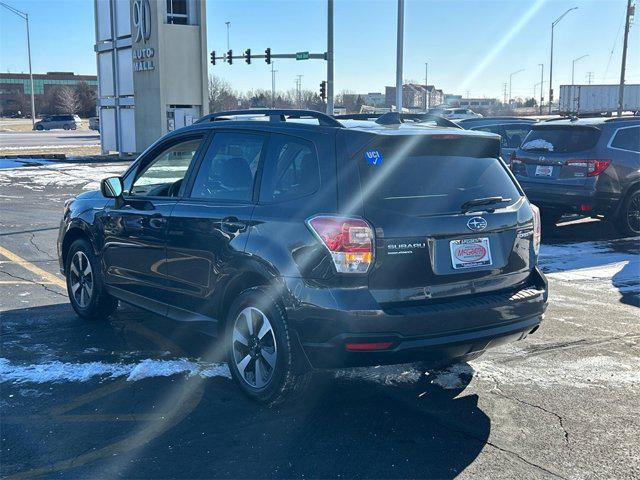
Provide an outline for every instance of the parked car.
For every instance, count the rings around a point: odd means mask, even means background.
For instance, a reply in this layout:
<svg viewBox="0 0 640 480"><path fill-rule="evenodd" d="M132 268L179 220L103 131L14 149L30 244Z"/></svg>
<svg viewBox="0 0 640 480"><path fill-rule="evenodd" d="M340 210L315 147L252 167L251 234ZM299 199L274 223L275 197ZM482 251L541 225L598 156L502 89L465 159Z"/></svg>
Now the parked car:
<svg viewBox="0 0 640 480"><path fill-rule="evenodd" d="M640 235L640 117L605 118L604 117L583 119L572 118L543 122L533 125L531 130L510 160L512 170L530 199L542 209L544 222L553 225L563 213L576 213L588 216L603 216L613 221L622 233L628 235Z"/></svg>
<svg viewBox="0 0 640 480"><path fill-rule="evenodd" d="M91 130L98 131L100 130L100 126L99 117L90 117L89 120L89 129Z"/></svg>
<svg viewBox="0 0 640 480"><path fill-rule="evenodd" d="M144 152L122 176L103 179L100 191L84 193L67 203L59 232L58 249L61 271L66 277L70 303L80 317L108 317L122 300L220 336L232 376L245 395L272 404L304 386L312 369L401 363L419 361L435 367L476 357L490 347L522 339L537 330L547 303L547 283L537 264L540 235L539 216L499 157L499 136L457 128L404 123L396 112L384 115L374 121L338 120L318 112L294 110L247 110L207 115L192 125L167 134Z"/></svg>
<svg viewBox="0 0 640 480"><path fill-rule="evenodd" d="M41 120L35 123L33 129L41 131L44 130L58 129L71 130L76 130L80 126L81 120L77 115L65 114L61 114L59 115L52 115L46 116Z"/></svg>
<svg viewBox="0 0 640 480"><path fill-rule="evenodd" d="M444 110L442 114L445 118L453 120L454 119L482 118L483 115L475 112L470 109L464 108L449 108Z"/></svg>
<svg viewBox="0 0 640 480"><path fill-rule="evenodd" d="M537 120L524 117L486 117L484 118L476 118L457 120L456 123L466 129L490 132L501 136L501 154L503 159L508 160L511 154L519 147L531 128L531 126L537 122Z"/></svg>

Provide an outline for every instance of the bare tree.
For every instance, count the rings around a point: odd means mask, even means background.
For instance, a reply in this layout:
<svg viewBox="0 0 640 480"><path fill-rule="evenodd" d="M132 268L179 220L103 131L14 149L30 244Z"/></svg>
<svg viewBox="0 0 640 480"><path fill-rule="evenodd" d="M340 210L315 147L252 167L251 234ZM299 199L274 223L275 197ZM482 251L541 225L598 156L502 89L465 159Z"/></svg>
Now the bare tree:
<svg viewBox="0 0 640 480"><path fill-rule="evenodd" d="M81 108L81 102L78 94L75 88L67 85L63 85L56 88L54 95L56 109L61 113L76 114Z"/></svg>
<svg viewBox="0 0 640 480"><path fill-rule="evenodd" d="M208 85L209 111L214 112L234 109L238 108L239 97L237 95L232 89L229 83L222 79L214 75L210 75Z"/></svg>
<svg viewBox="0 0 640 480"><path fill-rule="evenodd" d="M80 105L78 113L84 117L91 117L96 115L97 95L96 87L90 85L85 82L80 82L75 87Z"/></svg>

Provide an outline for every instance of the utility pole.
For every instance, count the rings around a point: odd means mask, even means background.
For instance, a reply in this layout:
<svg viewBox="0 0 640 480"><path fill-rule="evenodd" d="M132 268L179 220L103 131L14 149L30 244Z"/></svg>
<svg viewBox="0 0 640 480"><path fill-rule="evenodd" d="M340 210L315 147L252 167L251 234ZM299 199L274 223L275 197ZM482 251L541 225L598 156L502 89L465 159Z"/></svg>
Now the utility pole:
<svg viewBox="0 0 640 480"><path fill-rule="evenodd" d="M550 60L550 66L549 89L548 108L548 112L550 115L552 110L553 90L553 85L552 81L553 77L553 57L554 35L554 29L557 24L571 11L576 9L579 7L572 7L566 11L552 23L551 28L551 37Z"/></svg>
<svg viewBox="0 0 640 480"><path fill-rule="evenodd" d="M274 63L276 62L271 62L271 66L272 86L272 108L275 108L275 73L278 71L274 69Z"/></svg>
<svg viewBox="0 0 640 480"><path fill-rule="evenodd" d="M507 83L504 83L503 86L503 105L506 105L507 103Z"/></svg>
<svg viewBox="0 0 640 480"><path fill-rule="evenodd" d="M593 72L589 71L591 72L587 72L587 81L590 86L592 83L592 79L594 75L594 72Z"/></svg>
<svg viewBox="0 0 640 480"><path fill-rule="evenodd" d="M333 45L334 41L333 4L333 0L327 0L327 17L328 15L327 24L327 115L333 115L334 111L334 50Z"/></svg>
<svg viewBox="0 0 640 480"><path fill-rule="evenodd" d="M571 84L573 87L574 83L575 64L575 63L580 60L585 58L589 56L588 54L577 58L572 61L572 71Z"/></svg>
<svg viewBox="0 0 640 480"><path fill-rule="evenodd" d="M298 107L302 109L302 100L301 89L302 79L303 75L299 74L296 79L296 85L297 99Z"/></svg>
<svg viewBox="0 0 640 480"><path fill-rule="evenodd" d="M31 102L31 112L32 126L36 125L35 124L35 108L34 87L32 69L31 54L30 41L29 18L27 13L23 12L12 7L3 2L0 2L0 6L2 6L13 13L25 20L26 24L27 42L28 58L29 68L30 84L31 96L30 94Z"/></svg>
<svg viewBox="0 0 640 480"><path fill-rule="evenodd" d="M398 113L402 113L403 94L403 45L404 23L404 0L398 0L397 23L397 53L396 76L396 110Z"/></svg>
<svg viewBox="0 0 640 480"><path fill-rule="evenodd" d="M541 67L541 75L540 100L539 111L540 115L542 115L543 105L543 99L544 101L543 95L544 75L544 63L543 65L542 63L538 65Z"/></svg>
<svg viewBox="0 0 640 480"><path fill-rule="evenodd" d="M630 26L631 17L633 14L634 8L632 4L631 0L627 0L626 18L622 57L621 70L620 80L619 95L618 116L622 116L623 109L624 103L624 90L625 78L626 62L628 43L628 37Z"/></svg>

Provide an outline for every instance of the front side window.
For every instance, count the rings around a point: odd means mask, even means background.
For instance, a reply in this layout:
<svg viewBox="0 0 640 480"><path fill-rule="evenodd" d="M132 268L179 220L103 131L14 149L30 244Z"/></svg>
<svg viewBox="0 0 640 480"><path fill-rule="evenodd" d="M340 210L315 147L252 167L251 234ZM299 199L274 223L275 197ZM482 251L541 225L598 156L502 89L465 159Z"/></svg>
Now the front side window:
<svg viewBox="0 0 640 480"><path fill-rule="evenodd" d="M190 197L214 200L249 202L252 198L254 182L264 143L264 135L254 134L231 132L216 133L197 174Z"/></svg>
<svg viewBox="0 0 640 480"><path fill-rule="evenodd" d="M202 142L202 137L197 137L175 144L163 151L146 166L136 178L129 192L130 196L152 196L173 197L177 196L190 164Z"/></svg>
<svg viewBox="0 0 640 480"><path fill-rule="evenodd" d="M312 193L318 189L320 181L318 160L314 145L310 142L285 135L271 135L264 171L260 198L261 202L269 203L294 199L303 197Z"/></svg>
<svg viewBox="0 0 640 480"><path fill-rule="evenodd" d="M640 126L636 126L632 127L622 128L616 132L616 135L611 143L611 147L629 151L640 152Z"/></svg>

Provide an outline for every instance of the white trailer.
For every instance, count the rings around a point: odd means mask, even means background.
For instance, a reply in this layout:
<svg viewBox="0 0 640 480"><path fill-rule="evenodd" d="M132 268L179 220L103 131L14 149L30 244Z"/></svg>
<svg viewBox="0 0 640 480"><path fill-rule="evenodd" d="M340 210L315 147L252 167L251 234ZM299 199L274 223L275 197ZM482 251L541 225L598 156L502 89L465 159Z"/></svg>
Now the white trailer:
<svg viewBox="0 0 640 480"><path fill-rule="evenodd" d="M566 115L603 114L617 112L619 100L619 85L562 85L560 88L559 107L559 113ZM640 111L640 84L625 85L623 101L623 111L627 111L636 112Z"/></svg>

